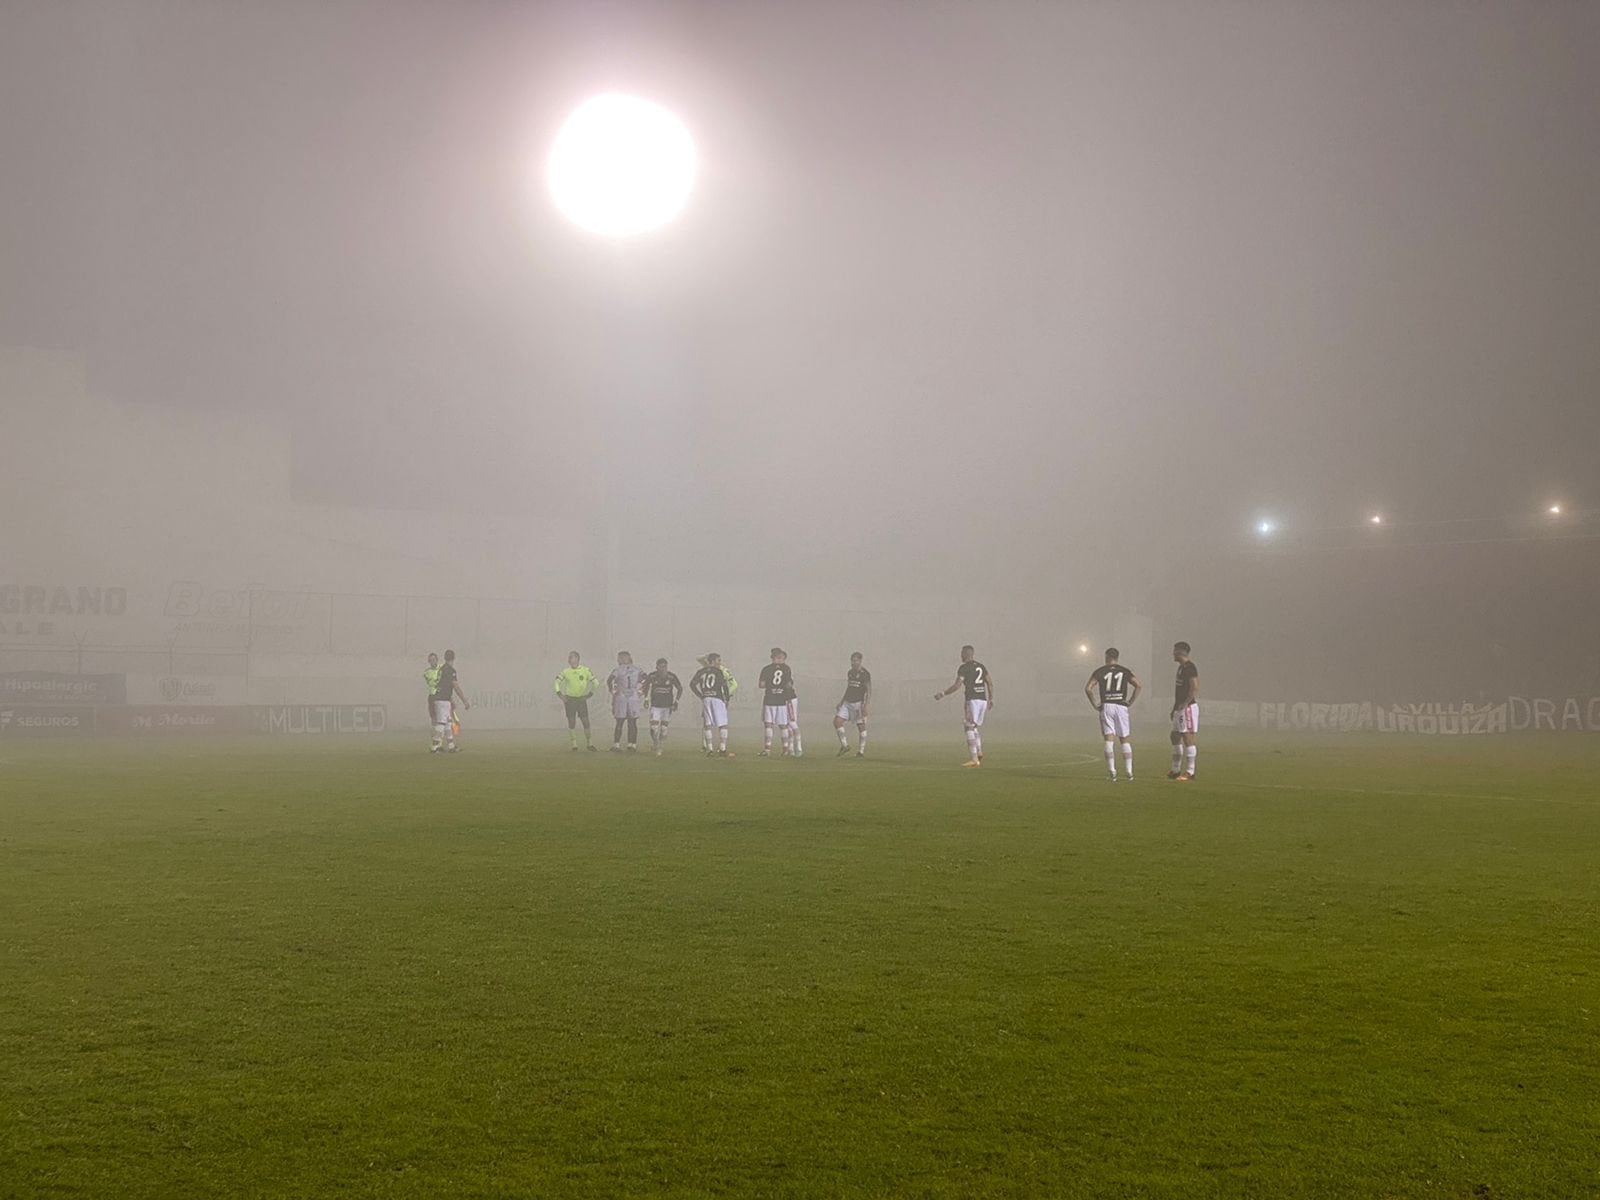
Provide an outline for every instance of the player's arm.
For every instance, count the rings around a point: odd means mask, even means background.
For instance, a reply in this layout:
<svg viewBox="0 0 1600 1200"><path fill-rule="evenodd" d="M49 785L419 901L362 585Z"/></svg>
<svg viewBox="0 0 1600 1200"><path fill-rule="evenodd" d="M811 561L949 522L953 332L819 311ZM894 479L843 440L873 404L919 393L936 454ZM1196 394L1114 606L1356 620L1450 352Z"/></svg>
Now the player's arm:
<svg viewBox="0 0 1600 1200"><path fill-rule="evenodd" d="M963 680L958 673L953 683L947 688L942 691L935 693L934 697L935 701L940 700L949 695L962 688L963 684Z"/></svg>
<svg viewBox="0 0 1600 1200"><path fill-rule="evenodd" d="M1100 705L1095 701L1094 692L1098 672L1092 672L1085 685L1084 692L1092 707L1099 709Z"/></svg>
<svg viewBox="0 0 1600 1200"><path fill-rule="evenodd" d="M987 702L990 709L995 708L996 696L996 691L993 679L992 674L988 674L988 690Z"/></svg>
<svg viewBox="0 0 1600 1200"><path fill-rule="evenodd" d="M1141 690L1142 686L1137 676L1133 672L1129 671L1129 681L1131 686L1131 690L1128 701L1130 707L1135 703Z"/></svg>
<svg viewBox="0 0 1600 1200"><path fill-rule="evenodd" d="M863 719L868 718L872 689L871 677L870 672L865 675L862 698L861 702Z"/></svg>
<svg viewBox="0 0 1600 1200"><path fill-rule="evenodd" d="M458 677L454 682L453 687L453 695L461 698L463 710L470 710L471 706L462 688Z"/></svg>

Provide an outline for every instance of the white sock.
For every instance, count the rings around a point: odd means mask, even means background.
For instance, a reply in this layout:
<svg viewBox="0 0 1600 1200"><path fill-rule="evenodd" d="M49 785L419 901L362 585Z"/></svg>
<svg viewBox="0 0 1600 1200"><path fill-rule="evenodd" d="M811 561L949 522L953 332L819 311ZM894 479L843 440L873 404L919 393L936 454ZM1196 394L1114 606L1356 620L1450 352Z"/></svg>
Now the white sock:
<svg viewBox="0 0 1600 1200"><path fill-rule="evenodd" d="M1115 742L1111 740L1104 741L1104 754L1108 772L1110 775L1115 776L1116 772L1115 751Z"/></svg>
<svg viewBox="0 0 1600 1200"><path fill-rule="evenodd" d="M844 726L838 726L836 729L836 734L840 743L841 749L848 749L848 737Z"/></svg>
<svg viewBox="0 0 1600 1200"><path fill-rule="evenodd" d="M983 746L982 742L981 729L974 729L974 738L976 746L976 752L977 756L981 757L983 753Z"/></svg>
<svg viewBox="0 0 1600 1200"><path fill-rule="evenodd" d="M725 726L719 728L720 748L723 752L727 750L729 737L729 728Z"/></svg>
<svg viewBox="0 0 1600 1200"><path fill-rule="evenodd" d="M1176 773L1183 769L1184 748L1180 742L1172 746L1172 761L1171 770Z"/></svg>
<svg viewBox="0 0 1600 1200"><path fill-rule="evenodd" d="M858 746L858 750L863 752L867 743L867 727L865 723L861 723L857 725L859 741Z"/></svg>
<svg viewBox="0 0 1600 1200"><path fill-rule="evenodd" d="M1123 744L1123 752L1124 770L1127 777L1131 779L1133 776L1133 744L1130 742Z"/></svg>
<svg viewBox="0 0 1600 1200"><path fill-rule="evenodd" d="M773 727L767 724L764 728L764 750L770 752L772 747L773 735Z"/></svg>
<svg viewBox="0 0 1600 1200"><path fill-rule="evenodd" d="M703 730L703 745L705 750L709 752L713 749L713 728L710 726L705 726Z"/></svg>
<svg viewBox="0 0 1600 1200"><path fill-rule="evenodd" d="M1197 746L1191 745L1185 748L1185 755L1187 762L1187 773L1192 776L1195 772L1195 768L1197 751Z"/></svg>
<svg viewBox="0 0 1600 1200"><path fill-rule="evenodd" d="M969 728L966 732L966 738L969 750L969 755L970 759L975 761L978 753L978 736L975 728Z"/></svg>
<svg viewBox="0 0 1600 1200"><path fill-rule="evenodd" d="M800 732L797 726L789 726L788 737L789 743L792 754L799 756L802 752L802 745Z"/></svg>

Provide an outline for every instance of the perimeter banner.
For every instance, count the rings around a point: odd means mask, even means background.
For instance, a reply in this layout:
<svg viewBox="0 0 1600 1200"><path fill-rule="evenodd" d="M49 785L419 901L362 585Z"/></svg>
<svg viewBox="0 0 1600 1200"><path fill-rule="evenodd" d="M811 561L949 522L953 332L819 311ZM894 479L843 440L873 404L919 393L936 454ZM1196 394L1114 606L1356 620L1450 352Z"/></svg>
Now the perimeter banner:
<svg viewBox="0 0 1600 1200"><path fill-rule="evenodd" d="M1528 731L1569 732L1600 732L1600 697L1532 698L1512 696L1502 700L1382 704L1377 702L1322 703L1318 702L1263 702L1258 705L1258 721L1261 728L1317 732L1352 732L1407 733L1448 736L1494 734ZM1202 700L1202 721L1207 708Z"/></svg>
<svg viewBox="0 0 1600 1200"><path fill-rule="evenodd" d="M89 707L67 706L19 706L0 704L0 738L80 736L91 735L96 731L96 709Z"/></svg>
<svg viewBox="0 0 1600 1200"><path fill-rule="evenodd" d="M22 704L113 705L125 703L126 698L125 676L118 674L77 674L37 671L0 672L0 704L11 703Z"/></svg>
<svg viewBox="0 0 1600 1200"><path fill-rule="evenodd" d="M250 707L251 725L256 732L277 735L314 735L383 733L387 727L387 710L385 705L259 705Z"/></svg>
<svg viewBox="0 0 1600 1200"><path fill-rule="evenodd" d="M238 706L157 705L135 705L102 708L97 715L97 733L111 736L150 736L240 734L252 731L247 708Z"/></svg>

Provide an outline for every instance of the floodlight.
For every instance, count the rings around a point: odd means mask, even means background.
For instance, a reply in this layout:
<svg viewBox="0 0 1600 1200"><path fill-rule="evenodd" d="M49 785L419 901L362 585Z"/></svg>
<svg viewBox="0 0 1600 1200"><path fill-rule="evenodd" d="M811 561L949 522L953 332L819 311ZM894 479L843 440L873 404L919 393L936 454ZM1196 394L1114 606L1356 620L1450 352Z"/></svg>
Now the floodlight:
<svg viewBox="0 0 1600 1200"><path fill-rule="evenodd" d="M1370 524L1376 526L1382 525L1384 521L1382 514L1376 514L1376 513L1370 516L1369 521Z"/></svg>
<svg viewBox="0 0 1600 1200"><path fill-rule="evenodd" d="M1552 516L1559 516L1562 512L1562 507L1558 504L1552 504L1547 509L1547 513Z"/></svg>
<svg viewBox="0 0 1600 1200"><path fill-rule="evenodd" d="M1257 534L1263 537L1271 536L1277 529L1276 523L1270 520L1262 520L1257 523L1256 528Z"/></svg>
<svg viewBox="0 0 1600 1200"><path fill-rule="evenodd" d="M677 116L654 102L623 94L604 94L585 101L566 120L553 143L546 164L546 182L557 209L576 224L592 233L622 239L654 229L673 219L685 205L696 174L697 154L688 130Z"/></svg>
<svg viewBox="0 0 1600 1200"><path fill-rule="evenodd" d="M1090 646L1086 643L1080 643L1078 647L1078 653L1081 655L1087 655L1090 651Z"/></svg>

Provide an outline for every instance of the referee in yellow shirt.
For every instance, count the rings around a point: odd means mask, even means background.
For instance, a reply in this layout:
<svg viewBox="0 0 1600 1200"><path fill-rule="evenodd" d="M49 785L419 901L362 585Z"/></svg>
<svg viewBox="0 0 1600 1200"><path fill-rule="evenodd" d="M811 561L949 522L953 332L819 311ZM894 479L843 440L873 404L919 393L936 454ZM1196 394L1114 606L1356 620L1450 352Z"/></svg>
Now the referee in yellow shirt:
<svg viewBox="0 0 1600 1200"><path fill-rule="evenodd" d="M555 680L555 692L562 698L569 727L572 751L578 751L576 725L581 719L588 750L595 753L587 701L595 693L598 683L597 678L587 666L581 665L580 654L575 650L568 655L568 666L559 672Z"/></svg>

